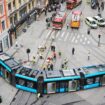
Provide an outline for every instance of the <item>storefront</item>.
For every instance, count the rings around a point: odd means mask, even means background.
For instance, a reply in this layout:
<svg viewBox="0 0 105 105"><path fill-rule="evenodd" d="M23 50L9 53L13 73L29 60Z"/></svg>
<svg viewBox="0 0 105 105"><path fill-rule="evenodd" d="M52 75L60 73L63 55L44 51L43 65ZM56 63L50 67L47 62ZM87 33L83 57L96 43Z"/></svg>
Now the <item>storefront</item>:
<svg viewBox="0 0 105 105"><path fill-rule="evenodd" d="M2 34L1 32L0 43L0 52L4 52L9 49L10 45L10 40L8 32L8 30L4 31Z"/></svg>

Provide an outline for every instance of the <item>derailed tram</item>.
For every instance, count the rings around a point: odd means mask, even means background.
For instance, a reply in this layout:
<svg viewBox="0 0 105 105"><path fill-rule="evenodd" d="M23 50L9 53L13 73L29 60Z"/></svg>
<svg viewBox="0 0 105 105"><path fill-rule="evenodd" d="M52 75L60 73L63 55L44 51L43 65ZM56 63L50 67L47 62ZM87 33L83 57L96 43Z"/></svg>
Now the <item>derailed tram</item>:
<svg viewBox="0 0 105 105"><path fill-rule="evenodd" d="M75 68L67 70L55 70L51 71L45 70L47 71L40 70L36 70L26 67L23 66L19 63L13 58L10 56L6 54L2 54L1 56L0 54L0 76L4 79L10 84L14 86L19 89L30 92L43 94L60 93L76 91L88 89L97 87L104 86L105 84L105 64L95 65L85 67Z"/></svg>

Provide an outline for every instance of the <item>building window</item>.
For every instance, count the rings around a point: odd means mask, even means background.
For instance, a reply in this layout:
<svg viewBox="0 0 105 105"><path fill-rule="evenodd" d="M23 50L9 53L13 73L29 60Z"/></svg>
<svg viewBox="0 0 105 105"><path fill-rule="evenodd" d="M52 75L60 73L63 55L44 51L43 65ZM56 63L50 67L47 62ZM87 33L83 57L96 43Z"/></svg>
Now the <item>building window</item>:
<svg viewBox="0 0 105 105"><path fill-rule="evenodd" d="M0 4L0 13L2 16L3 12L3 6L4 5Z"/></svg>
<svg viewBox="0 0 105 105"><path fill-rule="evenodd" d="M0 22L2 23L2 29L5 30L5 21Z"/></svg>
<svg viewBox="0 0 105 105"><path fill-rule="evenodd" d="M31 5L30 7L30 2L28 5L28 6L30 10Z"/></svg>
<svg viewBox="0 0 105 105"><path fill-rule="evenodd" d="M13 0L13 7L15 8L16 7L15 4L15 0Z"/></svg>
<svg viewBox="0 0 105 105"><path fill-rule="evenodd" d="M11 10L11 3L9 3L8 6L8 10Z"/></svg>
<svg viewBox="0 0 105 105"><path fill-rule="evenodd" d="M32 7L34 7L34 0L32 2Z"/></svg>
<svg viewBox="0 0 105 105"><path fill-rule="evenodd" d="M8 36L7 36L3 38L4 46L5 49L8 49L9 47L9 45Z"/></svg>
<svg viewBox="0 0 105 105"><path fill-rule="evenodd" d="M19 0L19 4L21 4L21 0Z"/></svg>
<svg viewBox="0 0 105 105"><path fill-rule="evenodd" d="M11 16L10 19L10 24L13 24L13 21Z"/></svg>
<svg viewBox="0 0 105 105"><path fill-rule="evenodd" d="M3 51L2 42L1 40L0 42L0 52L2 52Z"/></svg>

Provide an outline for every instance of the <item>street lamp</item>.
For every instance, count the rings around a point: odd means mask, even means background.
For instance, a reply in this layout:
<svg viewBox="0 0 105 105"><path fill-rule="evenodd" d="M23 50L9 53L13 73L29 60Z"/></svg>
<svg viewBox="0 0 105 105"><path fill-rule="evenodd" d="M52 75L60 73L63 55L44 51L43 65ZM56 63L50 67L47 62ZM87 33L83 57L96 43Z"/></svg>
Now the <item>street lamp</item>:
<svg viewBox="0 0 105 105"><path fill-rule="evenodd" d="M98 37L99 39L98 44L98 48L100 45L100 41L101 35L99 33Z"/></svg>
<svg viewBox="0 0 105 105"><path fill-rule="evenodd" d="M32 51L29 49L30 48L26 49L26 52L28 56L28 63L29 61L29 53Z"/></svg>

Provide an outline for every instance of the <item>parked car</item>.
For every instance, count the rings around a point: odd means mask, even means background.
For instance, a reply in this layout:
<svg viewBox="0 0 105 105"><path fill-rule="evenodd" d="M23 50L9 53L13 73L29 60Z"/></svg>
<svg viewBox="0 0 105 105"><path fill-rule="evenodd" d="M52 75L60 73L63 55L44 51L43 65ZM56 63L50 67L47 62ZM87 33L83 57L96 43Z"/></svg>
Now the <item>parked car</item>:
<svg viewBox="0 0 105 105"><path fill-rule="evenodd" d="M103 17L98 16L94 16L93 18L96 22L98 26L100 26L104 27L105 25L105 19L101 18Z"/></svg>
<svg viewBox="0 0 105 105"><path fill-rule="evenodd" d="M97 25L95 20L91 17L86 17L85 20L86 24L92 28L97 28Z"/></svg>

